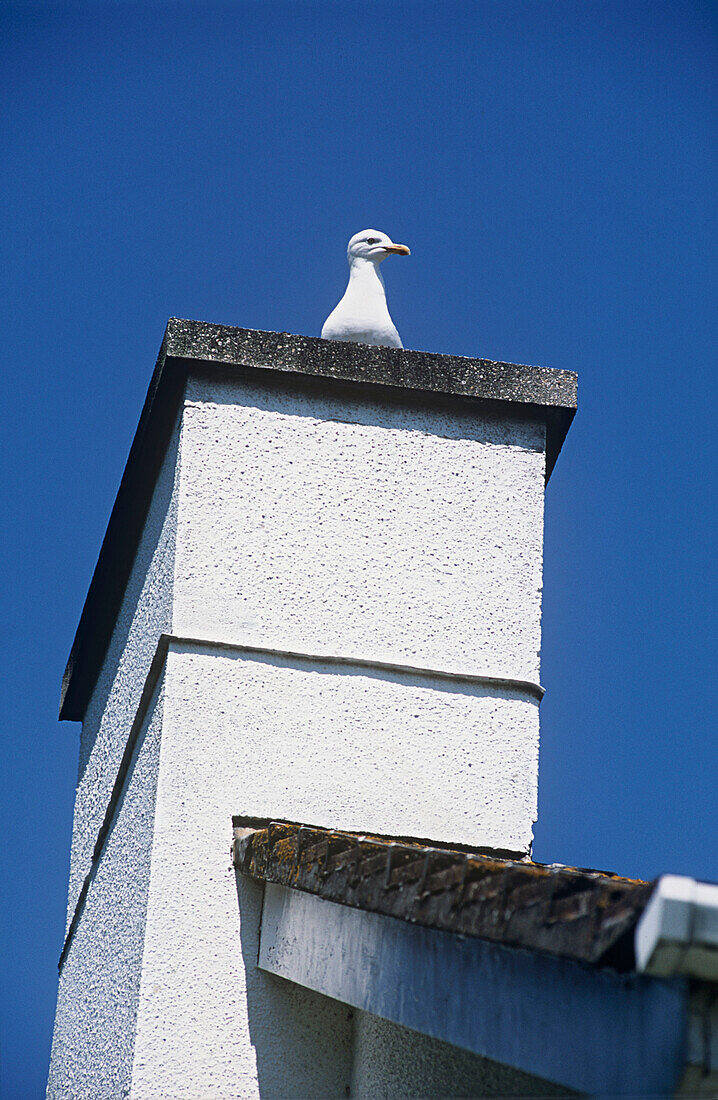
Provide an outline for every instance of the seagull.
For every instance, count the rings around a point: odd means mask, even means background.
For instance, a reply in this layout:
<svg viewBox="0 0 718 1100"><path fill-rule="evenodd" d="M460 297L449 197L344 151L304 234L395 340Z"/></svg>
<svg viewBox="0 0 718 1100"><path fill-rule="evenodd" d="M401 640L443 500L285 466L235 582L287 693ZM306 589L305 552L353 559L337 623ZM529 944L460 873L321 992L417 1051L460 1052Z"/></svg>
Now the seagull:
<svg viewBox="0 0 718 1100"><path fill-rule="evenodd" d="M395 244L386 234L369 228L356 234L348 242L347 255L350 271L349 280L345 294L324 323L321 333L322 338L326 339L402 348L402 342L389 314L387 306L384 282L378 266L389 254L410 255L410 249L402 244Z"/></svg>

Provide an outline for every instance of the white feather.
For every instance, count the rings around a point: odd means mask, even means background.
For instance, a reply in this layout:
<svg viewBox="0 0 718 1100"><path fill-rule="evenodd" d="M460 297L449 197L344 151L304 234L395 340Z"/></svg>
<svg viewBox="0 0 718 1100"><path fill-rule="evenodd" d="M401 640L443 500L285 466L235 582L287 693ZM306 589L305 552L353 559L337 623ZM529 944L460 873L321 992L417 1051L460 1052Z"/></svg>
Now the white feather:
<svg viewBox="0 0 718 1100"><path fill-rule="evenodd" d="M386 234L373 230L364 230L352 237L348 245L347 254L350 269L348 285L343 297L324 323L320 336L327 339L403 348L401 340L388 311L384 282L378 266L393 251L408 254L409 250L404 245L396 245Z"/></svg>

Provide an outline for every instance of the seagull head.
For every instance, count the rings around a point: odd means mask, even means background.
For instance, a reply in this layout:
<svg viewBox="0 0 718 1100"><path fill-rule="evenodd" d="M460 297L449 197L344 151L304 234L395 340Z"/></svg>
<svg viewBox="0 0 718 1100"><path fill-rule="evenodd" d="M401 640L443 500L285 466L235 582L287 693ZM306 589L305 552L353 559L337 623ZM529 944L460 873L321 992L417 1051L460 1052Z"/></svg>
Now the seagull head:
<svg viewBox="0 0 718 1100"><path fill-rule="evenodd" d="M349 241L347 251L347 256L350 267L357 262L366 261L379 265L389 254L410 255L410 249L402 244L396 244L384 232L368 229L355 234Z"/></svg>

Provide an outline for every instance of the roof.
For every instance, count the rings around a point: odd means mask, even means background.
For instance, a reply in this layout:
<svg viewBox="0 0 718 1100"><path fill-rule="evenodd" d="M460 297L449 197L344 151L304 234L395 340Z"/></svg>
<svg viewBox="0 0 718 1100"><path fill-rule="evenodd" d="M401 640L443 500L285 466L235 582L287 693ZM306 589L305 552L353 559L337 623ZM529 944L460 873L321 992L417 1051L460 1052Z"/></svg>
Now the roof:
<svg viewBox="0 0 718 1100"><path fill-rule="evenodd" d="M252 330L174 318L169 321L64 674L61 694L60 719L81 720L103 663L150 506L155 483L172 431L188 374L197 372L236 376L251 374L268 383L312 387L321 379L324 390L327 379L356 391L379 386L382 399L462 405L505 416L541 418L547 425L547 478L551 471L576 410L578 378L574 372L422 352L333 341L290 334Z"/></svg>
<svg viewBox="0 0 718 1100"><path fill-rule="evenodd" d="M304 891L334 902L437 929L625 971L634 969L633 932L654 888L653 884L592 870L503 859L489 855L417 842L328 830L294 823L234 818L234 860L237 870L260 880Z"/></svg>

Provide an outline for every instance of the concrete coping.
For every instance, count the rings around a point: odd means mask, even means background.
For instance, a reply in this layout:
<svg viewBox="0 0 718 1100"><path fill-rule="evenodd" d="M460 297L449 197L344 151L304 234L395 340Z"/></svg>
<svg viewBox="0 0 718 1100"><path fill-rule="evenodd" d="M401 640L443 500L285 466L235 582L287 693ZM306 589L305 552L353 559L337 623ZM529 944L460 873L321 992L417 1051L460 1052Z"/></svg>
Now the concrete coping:
<svg viewBox="0 0 718 1100"><path fill-rule="evenodd" d="M155 483L190 373L250 375L269 385L316 386L319 379L326 392L327 380L365 399L442 405L486 415L542 420L546 425L546 479L550 474L577 407L577 377L574 372L472 358L324 340L295 334L269 332L170 318L63 677L60 720L81 720L105 658L151 501Z"/></svg>
<svg viewBox="0 0 718 1100"><path fill-rule="evenodd" d="M171 318L168 323L163 346L166 357L170 358L311 375L351 382L370 383L438 394L575 410L577 398L577 377L576 372L473 358L329 340L293 334L239 328L195 321Z"/></svg>

